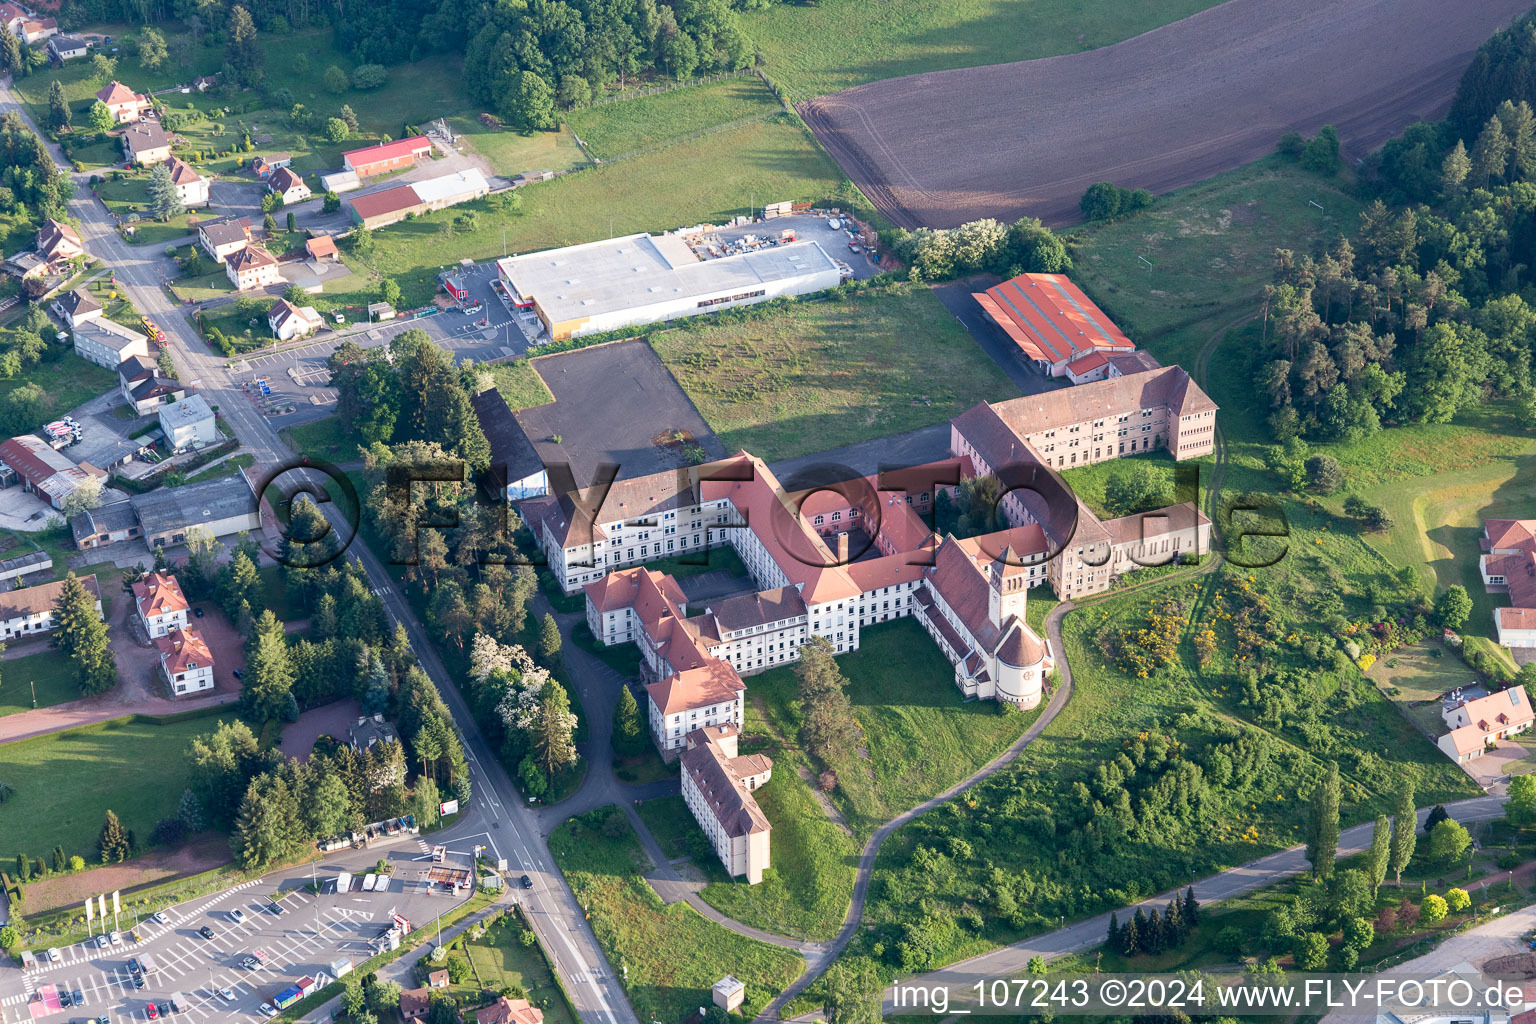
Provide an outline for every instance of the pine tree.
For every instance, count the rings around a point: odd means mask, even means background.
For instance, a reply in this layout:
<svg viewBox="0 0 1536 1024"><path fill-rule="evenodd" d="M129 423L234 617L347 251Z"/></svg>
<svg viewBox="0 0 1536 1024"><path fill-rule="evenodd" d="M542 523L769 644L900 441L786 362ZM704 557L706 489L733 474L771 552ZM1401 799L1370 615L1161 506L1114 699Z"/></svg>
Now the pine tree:
<svg viewBox="0 0 1536 1024"><path fill-rule="evenodd" d="M1397 804L1394 812L1390 848L1389 868L1394 873L1397 887L1401 888L1401 873L1411 860L1417 842L1417 817L1414 799L1414 787L1411 779L1403 779L1399 787Z"/></svg>
<svg viewBox="0 0 1536 1024"><path fill-rule="evenodd" d="M262 76L263 51L256 41L256 28L250 14L246 8L237 5L231 8L228 21L225 60L233 67L239 85L250 86L257 84Z"/></svg>
<svg viewBox="0 0 1536 1024"><path fill-rule="evenodd" d="M1168 947L1168 936L1165 924L1155 907L1147 919L1147 927L1142 942L1143 950L1152 955L1161 955Z"/></svg>
<svg viewBox="0 0 1536 1024"><path fill-rule="evenodd" d="M184 790L178 806L177 816L186 827L189 833L195 833L201 831L205 824L201 804L192 790L189 788Z"/></svg>
<svg viewBox="0 0 1536 1024"><path fill-rule="evenodd" d="M1472 166L1464 142L1458 139L1455 145L1445 158L1442 164L1441 182L1442 192L1448 196L1455 195L1463 188Z"/></svg>
<svg viewBox="0 0 1536 1024"><path fill-rule="evenodd" d="M1506 179L1512 181L1528 179L1536 168L1536 119L1528 102L1522 100L1518 105L1507 99L1501 103L1496 112L1510 147L1504 172Z"/></svg>
<svg viewBox="0 0 1536 1024"><path fill-rule="evenodd" d="M1175 947L1182 943L1186 930L1183 924L1181 914L1181 901L1176 894L1170 900L1164 912L1164 926L1167 937L1167 944L1170 948Z"/></svg>
<svg viewBox="0 0 1536 1024"><path fill-rule="evenodd" d="M102 863L111 863L120 862L127 858L131 851L127 834L117 816L112 810L108 810L98 840L98 847Z"/></svg>
<svg viewBox="0 0 1536 1024"><path fill-rule="evenodd" d="M156 218L161 221L167 221L185 211L180 195L173 179L169 162L157 164L153 169L147 187L148 197L151 210Z"/></svg>
<svg viewBox="0 0 1536 1024"><path fill-rule="evenodd" d="M67 575L55 606L55 627L52 642L71 662L82 694L90 695L105 692L118 682L115 658L109 642L106 625L96 607L97 596L88 592L74 572Z"/></svg>
<svg viewBox="0 0 1536 1024"><path fill-rule="evenodd" d="M1186 888L1183 904L1182 915L1186 927L1193 928L1199 925L1200 905L1196 898L1192 885Z"/></svg>
<svg viewBox="0 0 1536 1024"><path fill-rule="evenodd" d="M1339 820L1340 782L1337 763L1331 761L1326 776L1313 792L1305 856L1312 865L1314 878L1323 879L1331 875L1339 841Z"/></svg>
<svg viewBox="0 0 1536 1024"><path fill-rule="evenodd" d="M0 67L7 71L11 72L14 78L19 78L25 75L27 70L26 63L19 40L10 30L8 25L0 26Z"/></svg>
<svg viewBox="0 0 1536 1024"><path fill-rule="evenodd" d="M1147 950L1150 937L1149 930L1149 918L1142 907L1138 906L1131 922L1135 929L1136 944L1133 952L1139 953Z"/></svg>
<svg viewBox="0 0 1536 1024"><path fill-rule="evenodd" d="M1126 956L1134 956L1141 952L1140 929L1135 916L1121 929L1121 941L1120 952ZM1136 916L1142 916L1139 908Z"/></svg>
<svg viewBox="0 0 1536 1024"><path fill-rule="evenodd" d="M262 722L281 716L296 677L282 622L269 610L262 613L254 625L251 637L247 644L247 662L241 697L242 708Z"/></svg>
<svg viewBox="0 0 1536 1024"><path fill-rule="evenodd" d="M1476 140L1471 155L1471 175L1483 189L1489 187L1495 177L1502 177L1508 158L1510 145L1498 117L1490 117Z"/></svg>
<svg viewBox="0 0 1536 1024"><path fill-rule="evenodd" d="M1123 940L1122 931L1118 922L1118 913L1112 912L1108 927L1106 939L1106 947L1113 952L1123 948L1122 944Z"/></svg>
<svg viewBox="0 0 1536 1024"><path fill-rule="evenodd" d="M615 710L611 742L615 753L622 757L636 757L642 752L645 741L645 733L641 722L638 704L629 687L625 685L620 687L620 692Z"/></svg>
<svg viewBox="0 0 1536 1024"><path fill-rule="evenodd" d="M573 738L576 719L570 708L569 698L563 686L552 679L545 683L540 696L540 708L533 738L534 760L551 780L561 771L575 763L578 757Z"/></svg>
<svg viewBox="0 0 1536 1024"><path fill-rule="evenodd" d="M847 682L835 663L831 642L825 636L813 636L800 647L800 659L795 668L802 709L802 735L806 749L824 763L828 763L837 752L850 750L858 745L862 733L845 690Z"/></svg>
<svg viewBox="0 0 1536 1024"><path fill-rule="evenodd" d="M62 846L56 846L52 852L53 864L53 869L57 872L62 872L66 870L67 866L67 858L64 850Z"/></svg>
<svg viewBox="0 0 1536 1024"><path fill-rule="evenodd" d="M70 122L70 111L61 82L57 79L53 79L50 84L49 93L49 115L48 119L49 127L56 131L67 127ZM3 38L0 38L0 47L4 46Z"/></svg>
<svg viewBox="0 0 1536 1024"><path fill-rule="evenodd" d="M557 664L562 644L561 634L558 626L551 613L546 613L543 619L538 646L538 658L545 665L552 668Z"/></svg>

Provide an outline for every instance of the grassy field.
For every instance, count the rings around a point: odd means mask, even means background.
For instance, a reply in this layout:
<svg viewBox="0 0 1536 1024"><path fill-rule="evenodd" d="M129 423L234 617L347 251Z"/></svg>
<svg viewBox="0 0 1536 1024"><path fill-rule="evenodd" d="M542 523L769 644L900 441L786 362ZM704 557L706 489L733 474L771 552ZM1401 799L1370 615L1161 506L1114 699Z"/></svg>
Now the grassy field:
<svg viewBox="0 0 1536 1024"><path fill-rule="evenodd" d="M35 696L37 708L42 708L78 699L81 695L70 665L67 660L50 653L38 653L5 661L0 667L0 717L33 709Z"/></svg>
<svg viewBox="0 0 1536 1024"><path fill-rule="evenodd" d="M116 385L117 379L115 374L74 354L72 350L56 351L18 377L0 381L0 399L23 384L32 383L40 387L50 400L49 410L45 416L50 419L70 410Z"/></svg>
<svg viewBox="0 0 1536 1024"><path fill-rule="evenodd" d="M284 428L279 432L285 443L293 451L311 457L338 463L355 461L360 457L358 451L358 440L355 435L345 430L339 418L333 415L311 422Z"/></svg>
<svg viewBox="0 0 1536 1024"><path fill-rule="evenodd" d="M111 808L143 844L159 819L173 814L187 782L188 764L183 753L192 737L218 727L214 717L202 717L165 723L144 719L105 723L4 745L4 779L16 792L0 808L0 834L4 834L10 848L40 853L60 843L68 853L94 859L95 843L106 811Z"/></svg>
<svg viewBox="0 0 1536 1024"><path fill-rule="evenodd" d="M817 3L772 5L762 11L741 15L742 27L761 52L767 74L796 101L887 78L930 71L1024 60L1082 51L1111 44L1211 7L1211 0L1160 0L1130 5L1101 0L1033 0L1027 4L1002 0L890 0L875 6L855 0L821 0Z"/></svg>
<svg viewBox="0 0 1536 1024"><path fill-rule="evenodd" d="M746 985L745 1015L755 1014L803 971L804 962L797 954L735 934L701 916L683 902L666 907L640 874L650 866L623 814L611 806L565 822L550 835L549 846L579 901L590 910L591 924L611 964L620 975L627 994L642 1020L678 1021L701 1005L709 1005L711 985L725 974L732 974Z"/></svg>
<svg viewBox="0 0 1536 1024"><path fill-rule="evenodd" d="M196 222L210 217L206 211L190 210L163 222L154 219L149 211L148 186L149 172L144 170L114 172L93 188L107 207L126 221L131 216L142 218L132 225L133 232L128 241L136 245L161 244L186 237L194 231Z"/></svg>
<svg viewBox="0 0 1536 1024"><path fill-rule="evenodd" d="M712 127L753 118L767 118L783 109L770 90L754 75L577 110L569 114L569 126L595 156L605 161L660 145Z"/></svg>
<svg viewBox="0 0 1536 1024"><path fill-rule="evenodd" d="M735 920L778 933L813 940L834 939L847 914L855 881L859 850L851 836L829 817L800 771L806 769L804 758L797 750L773 749L774 765L772 779L754 794L773 828L772 865L758 885L746 885L740 880L727 880L712 851L707 848L700 860L712 868L719 879L700 892L703 899ZM683 807L686 823L704 840L690 813Z"/></svg>
<svg viewBox="0 0 1536 1024"><path fill-rule="evenodd" d="M437 288L437 270L465 256L479 260L502 256L504 251L523 252L643 231L663 231L706 220L718 223L766 201L836 198L843 186L844 176L805 128L786 115L614 164L606 165L519 189L520 211L504 210L501 197L492 197L397 224L376 233L373 268L398 280L408 306L427 301ZM480 213L474 230L457 230L450 238L441 234L441 223L470 209Z"/></svg>
<svg viewBox="0 0 1536 1024"><path fill-rule="evenodd" d="M586 163L586 159L569 131L563 128L553 132L526 132L510 129L492 130L485 127L473 116L467 113L448 118L448 123L466 148L485 157L497 173L509 177L526 171L545 170L561 171Z"/></svg>
<svg viewBox="0 0 1536 1024"><path fill-rule="evenodd" d="M831 796L858 838L865 838L879 825L973 773L1019 736L1037 713L1003 714L994 702L964 701L953 683L953 669L921 627L909 617L863 628L859 650L837 657L837 666L850 682L847 691L864 732L864 744L832 762L839 781ZM766 710L768 728L791 741L799 734L794 669L785 666L754 677L748 690L749 702Z"/></svg>
<svg viewBox="0 0 1536 1024"><path fill-rule="evenodd" d="M228 294L235 290L222 266L195 277L184 277L173 280L170 287L177 298L185 301L198 302Z"/></svg>
<svg viewBox="0 0 1536 1024"><path fill-rule="evenodd" d="M1076 263L1072 276L1131 337L1165 363L1190 362L1193 352L1213 328L1259 306L1263 286L1271 282L1275 248L1286 248L1305 254L1356 229L1361 204L1339 187L1276 157L1253 163L1157 199L1151 210L1119 222L1074 228L1068 241Z"/></svg>
<svg viewBox="0 0 1536 1024"><path fill-rule="evenodd" d="M799 302L747 315L742 322L699 320L651 335L651 344L728 450L742 448L773 461L941 422L982 401L999 400L1017 393L1008 379L928 289L907 284L825 301Z"/></svg>
<svg viewBox="0 0 1536 1024"><path fill-rule="evenodd" d="M474 998L484 991L499 992L509 986L519 995L542 1007L546 1024L577 1024L562 991L541 948L524 946L520 938L525 927L517 912L510 911L495 920L479 941L466 941L464 951L473 969L475 985L450 986L450 992Z"/></svg>
<svg viewBox="0 0 1536 1024"><path fill-rule="evenodd" d="M548 404L554 401L553 396L528 359L519 359L511 362L492 364L486 367L490 372L496 388L513 411Z"/></svg>

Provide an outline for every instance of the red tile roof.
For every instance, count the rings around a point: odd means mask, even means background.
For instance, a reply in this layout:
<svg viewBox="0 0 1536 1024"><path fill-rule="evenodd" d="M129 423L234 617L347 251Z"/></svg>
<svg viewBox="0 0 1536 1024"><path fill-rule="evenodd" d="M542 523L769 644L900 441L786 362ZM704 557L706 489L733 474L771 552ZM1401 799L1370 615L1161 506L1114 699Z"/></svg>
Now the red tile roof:
<svg viewBox="0 0 1536 1024"><path fill-rule="evenodd" d="M721 659L711 659L701 666L684 670L646 687L650 699L663 714L673 714L736 700L745 689L744 683L729 663Z"/></svg>
<svg viewBox="0 0 1536 1024"><path fill-rule="evenodd" d="M344 161L355 169L359 167L412 155L431 153L432 142L424 136L413 136L391 142L344 152L342 156Z"/></svg>
<svg viewBox="0 0 1536 1024"><path fill-rule="evenodd" d="M410 185L402 185L353 198L348 201L358 216L366 219L410 209L420 204L420 199Z"/></svg>
<svg viewBox="0 0 1536 1024"><path fill-rule="evenodd" d="M306 250L309 256L316 259L336 256L338 252L333 238L329 235L320 235L308 239L305 244Z"/></svg>
<svg viewBox="0 0 1536 1024"><path fill-rule="evenodd" d="M201 175L188 163L172 155L166 162L170 165L173 184L189 184L203 180Z"/></svg>
<svg viewBox="0 0 1536 1024"><path fill-rule="evenodd" d="M96 98L107 105L118 105L131 103L142 98L131 89L118 81L114 80L96 93Z"/></svg>
<svg viewBox="0 0 1536 1024"><path fill-rule="evenodd" d="M742 781L741 771L744 767L754 775L771 770L772 760L760 755L749 758L729 758L708 728L693 731L688 737L688 748L681 754L681 769L690 776L724 832L733 837L771 831L771 826L753 796Z"/></svg>
<svg viewBox="0 0 1536 1024"><path fill-rule="evenodd" d="M1108 359L1101 351L1096 351L1082 355L1067 364L1066 368L1072 375L1081 375L1108 365Z"/></svg>
<svg viewBox="0 0 1536 1024"><path fill-rule="evenodd" d="M194 629L178 629L155 639L166 671L172 676L199 668L212 668L214 663L211 651L200 632Z"/></svg>
<svg viewBox="0 0 1536 1024"><path fill-rule="evenodd" d="M243 269L277 265L277 260L261 246L253 244L249 244L228 257L227 261L237 272Z"/></svg>
<svg viewBox="0 0 1536 1024"><path fill-rule="evenodd" d="M1134 344L1079 288L1063 275L1026 273L973 296L988 314L1031 359L1054 363L1073 358L1077 354L1098 349L1128 351L1135 348Z"/></svg>
<svg viewBox="0 0 1536 1024"><path fill-rule="evenodd" d="M167 573L151 573L132 586L137 608L143 617L152 618L187 610L189 605L175 576Z"/></svg>

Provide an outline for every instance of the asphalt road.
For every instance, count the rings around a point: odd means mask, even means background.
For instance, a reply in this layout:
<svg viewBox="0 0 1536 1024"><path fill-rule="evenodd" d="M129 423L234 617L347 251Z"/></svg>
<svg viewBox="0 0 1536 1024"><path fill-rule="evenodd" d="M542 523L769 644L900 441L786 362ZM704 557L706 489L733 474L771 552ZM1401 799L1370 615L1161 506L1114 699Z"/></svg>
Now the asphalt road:
<svg viewBox="0 0 1536 1024"><path fill-rule="evenodd" d="M639 1024L618 982L614 979L580 906L553 862L536 822L478 731L464 703L421 626L378 559L359 540L347 554L361 561L392 620L404 623L423 667L448 703L463 734L473 773L474 800L452 834L484 830L494 851L534 877L535 888L526 894L524 904L534 929L550 953L574 1005L584 1020L616 1024ZM139 309L163 327L184 381L193 382L217 405L247 452L253 453L258 467L294 466L297 460L224 369L222 360L213 357L162 286L174 269L163 253L126 246L116 234L104 206L82 186L69 211L80 220L83 246L116 272L118 282ZM14 111L44 139L5 81L0 89L0 111ZM49 152L65 173L70 173L56 146ZM294 470L299 478L313 471ZM223 1019L240 1019L227 1011Z"/></svg>

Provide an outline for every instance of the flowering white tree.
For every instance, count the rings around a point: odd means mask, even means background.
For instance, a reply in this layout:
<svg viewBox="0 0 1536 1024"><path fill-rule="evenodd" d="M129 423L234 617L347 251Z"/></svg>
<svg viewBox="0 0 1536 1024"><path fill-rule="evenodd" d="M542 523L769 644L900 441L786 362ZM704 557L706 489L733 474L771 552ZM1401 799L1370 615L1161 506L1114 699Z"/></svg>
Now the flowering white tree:
<svg viewBox="0 0 1536 1024"><path fill-rule="evenodd" d="M522 646L502 644L487 634L477 633L471 644L470 674L478 683L494 675L503 676L507 684L505 694L495 710L509 730L527 731L533 729L539 722L541 692L550 678L549 671L537 664Z"/></svg>

